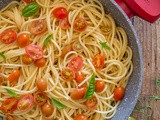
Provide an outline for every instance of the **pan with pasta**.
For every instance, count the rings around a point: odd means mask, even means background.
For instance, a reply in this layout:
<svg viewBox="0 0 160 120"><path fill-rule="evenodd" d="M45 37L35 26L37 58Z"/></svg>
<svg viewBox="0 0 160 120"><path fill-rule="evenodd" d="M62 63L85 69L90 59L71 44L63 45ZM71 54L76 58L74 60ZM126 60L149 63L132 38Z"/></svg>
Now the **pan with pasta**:
<svg viewBox="0 0 160 120"><path fill-rule="evenodd" d="M0 115L8 120L12 119L17 120L99 120L109 119L113 117L120 102L123 98L125 94L125 90L130 76L133 70L132 57L132 51L128 44L128 38L123 28L116 26L115 22L111 15L105 13L102 4L97 0L31 0L19 1L21 2L13 1L6 7L0 11Z"/></svg>

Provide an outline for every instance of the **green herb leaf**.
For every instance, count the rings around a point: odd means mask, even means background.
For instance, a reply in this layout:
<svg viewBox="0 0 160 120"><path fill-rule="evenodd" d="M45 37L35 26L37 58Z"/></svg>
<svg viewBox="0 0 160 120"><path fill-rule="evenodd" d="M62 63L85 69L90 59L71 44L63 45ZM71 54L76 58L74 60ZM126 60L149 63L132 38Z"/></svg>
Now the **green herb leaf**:
<svg viewBox="0 0 160 120"><path fill-rule="evenodd" d="M101 46L107 50L111 50L111 48L105 43L107 42L100 42Z"/></svg>
<svg viewBox="0 0 160 120"><path fill-rule="evenodd" d="M17 97L17 94L14 92L6 88L5 87L6 92L11 96L13 97Z"/></svg>
<svg viewBox="0 0 160 120"><path fill-rule="evenodd" d="M156 86L160 86L160 80L156 80Z"/></svg>
<svg viewBox="0 0 160 120"><path fill-rule="evenodd" d="M34 2L33 2L29 4L22 10L22 15L26 17L34 16L33 15L39 10L39 6L38 3Z"/></svg>
<svg viewBox="0 0 160 120"><path fill-rule="evenodd" d="M93 95L95 91L95 74L93 74L89 83L89 86L86 93L84 97L85 99L89 99L92 98Z"/></svg>
<svg viewBox="0 0 160 120"><path fill-rule="evenodd" d="M1 53L0 54L0 58L1 56L4 60L5 61L6 60L6 56Z"/></svg>
<svg viewBox="0 0 160 120"><path fill-rule="evenodd" d="M150 100L155 100L156 101L160 100L160 97L156 96L152 96L151 95Z"/></svg>
<svg viewBox="0 0 160 120"><path fill-rule="evenodd" d="M46 44L52 39L53 35L52 33L51 35L50 35L45 39L44 44L44 45L48 45Z"/></svg>
<svg viewBox="0 0 160 120"><path fill-rule="evenodd" d="M66 106L60 102L53 98L51 98L52 103L60 110L64 109L65 107L66 109Z"/></svg>

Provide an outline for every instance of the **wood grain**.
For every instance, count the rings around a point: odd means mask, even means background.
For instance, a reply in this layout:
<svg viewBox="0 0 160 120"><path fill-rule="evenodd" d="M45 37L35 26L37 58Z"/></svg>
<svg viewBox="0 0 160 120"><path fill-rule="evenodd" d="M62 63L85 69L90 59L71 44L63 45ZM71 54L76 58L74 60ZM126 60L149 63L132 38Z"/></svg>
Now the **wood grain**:
<svg viewBox="0 0 160 120"><path fill-rule="evenodd" d="M143 83L141 93L139 100L142 102L142 106L150 105L152 107L153 113L153 118L149 118L152 120L159 118L160 118L160 101L156 101L150 100L150 97L154 95L159 96L160 98L160 87L156 87L155 81L158 79L160 79L160 20L153 24L151 24L139 18L135 17L133 20L133 25L134 25L140 40L143 52L144 72L143 79ZM139 112L136 112L136 110L134 110L133 115L134 116L138 119L136 120L148 120L146 116L147 116L147 112L149 114L151 114L151 110L149 109L143 109L142 111L144 110L145 115Z"/></svg>

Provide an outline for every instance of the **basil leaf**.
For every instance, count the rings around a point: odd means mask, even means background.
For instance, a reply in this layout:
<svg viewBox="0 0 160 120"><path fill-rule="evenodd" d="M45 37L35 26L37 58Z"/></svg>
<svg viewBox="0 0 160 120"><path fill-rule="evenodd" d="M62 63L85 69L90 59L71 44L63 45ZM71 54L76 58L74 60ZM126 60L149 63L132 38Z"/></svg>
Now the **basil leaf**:
<svg viewBox="0 0 160 120"><path fill-rule="evenodd" d="M0 54L0 58L1 56L4 60L5 61L6 60L6 56L1 53Z"/></svg>
<svg viewBox="0 0 160 120"><path fill-rule="evenodd" d="M92 98L93 95L95 91L95 74L93 74L89 83L89 86L86 93L84 97L85 99L89 99Z"/></svg>
<svg viewBox="0 0 160 120"><path fill-rule="evenodd" d="M100 42L101 46L107 50L111 50L111 48L105 43L107 42Z"/></svg>
<svg viewBox="0 0 160 120"><path fill-rule="evenodd" d="M38 3L34 2L32 3L27 5L22 11L22 15L26 17L28 17L32 16L39 10L39 6Z"/></svg>
<svg viewBox="0 0 160 120"><path fill-rule="evenodd" d="M51 98L52 103L60 110L64 109L65 107L66 109L66 106L60 102L53 98Z"/></svg>
<svg viewBox="0 0 160 120"><path fill-rule="evenodd" d="M13 97L17 97L17 94L14 92L6 88L5 87L6 92L11 96Z"/></svg>
<svg viewBox="0 0 160 120"><path fill-rule="evenodd" d="M44 45L48 45L46 44L52 39L53 35L52 33L51 35L50 35L45 39L44 44Z"/></svg>

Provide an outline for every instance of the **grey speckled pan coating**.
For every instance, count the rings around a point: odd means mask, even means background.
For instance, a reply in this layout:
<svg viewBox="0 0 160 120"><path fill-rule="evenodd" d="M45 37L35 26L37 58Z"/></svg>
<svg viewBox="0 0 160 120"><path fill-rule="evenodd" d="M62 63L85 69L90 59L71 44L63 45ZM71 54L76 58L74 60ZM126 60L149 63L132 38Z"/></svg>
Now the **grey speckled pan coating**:
<svg viewBox="0 0 160 120"><path fill-rule="evenodd" d="M133 26L132 25L132 24L128 18L122 10L114 1L115 0L100 0L100 1L103 5L105 8L106 12L111 14L114 18L116 21L117 25L118 25L124 28L127 33L129 40L129 44L131 47L133 51L133 62L134 68L133 73L129 80L129 82L127 86L126 93L124 98L119 106L115 115L111 120L128 120L128 118L133 110L139 96L142 83L142 71L143 67L142 58L142 52L138 38ZM4 7L6 5L13 0L0 0L0 9Z"/></svg>

